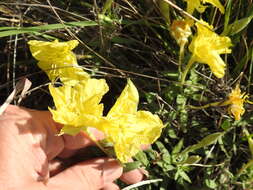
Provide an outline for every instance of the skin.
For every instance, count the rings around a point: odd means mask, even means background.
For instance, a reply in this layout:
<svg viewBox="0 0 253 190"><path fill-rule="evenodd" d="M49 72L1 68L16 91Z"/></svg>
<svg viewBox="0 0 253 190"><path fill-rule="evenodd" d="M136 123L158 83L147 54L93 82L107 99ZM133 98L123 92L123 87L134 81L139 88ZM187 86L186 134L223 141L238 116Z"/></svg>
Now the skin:
<svg viewBox="0 0 253 190"><path fill-rule="evenodd" d="M71 160L71 156L75 155L78 151L94 144L85 134L81 133L73 137L68 135L56 136L61 126L53 121L51 114L47 111L39 111L10 105L0 117L0 185L1 189L6 190L24 189L29 190L67 190L71 189L80 190L86 189L97 190L115 190L120 188L113 182L119 178L129 184L136 183L142 180L143 176L142 172L137 169L123 174L123 169L116 160L105 157L98 158L76 163L66 167L66 161ZM103 138L103 135L97 131L93 130L94 135L98 139Z"/></svg>

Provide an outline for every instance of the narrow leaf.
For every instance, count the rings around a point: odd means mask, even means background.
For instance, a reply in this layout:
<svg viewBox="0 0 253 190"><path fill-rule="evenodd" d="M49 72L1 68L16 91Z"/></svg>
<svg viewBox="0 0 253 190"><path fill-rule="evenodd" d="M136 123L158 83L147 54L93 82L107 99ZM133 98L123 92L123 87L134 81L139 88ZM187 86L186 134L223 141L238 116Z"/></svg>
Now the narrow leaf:
<svg viewBox="0 0 253 190"><path fill-rule="evenodd" d="M19 28L15 27L11 28L13 29L7 28L9 30L1 31L0 33L0 37L5 37L7 36L20 34L27 33L33 33L42 31L47 30L52 30L61 29L67 27L69 28L74 27L79 27L96 26L97 24L97 23L93 21L79 21L77 22L69 22L62 24L51 24L38 26L28 27L21 27Z"/></svg>
<svg viewBox="0 0 253 190"><path fill-rule="evenodd" d="M212 134L211 134L202 139L200 142L194 145L188 147L179 154L182 155L183 155L193 151L200 148L208 146L212 144L215 144L218 139L225 133L221 132L217 132Z"/></svg>
<svg viewBox="0 0 253 190"><path fill-rule="evenodd" d="M226 30L223 31L222 35L227 36L227 35L232 36L240 32L245 28L247 27L251 20L252 20L253 16L249 16L251 17L246 17L242 19L238 20L237 20L233 23L227 26Z"/></svg>

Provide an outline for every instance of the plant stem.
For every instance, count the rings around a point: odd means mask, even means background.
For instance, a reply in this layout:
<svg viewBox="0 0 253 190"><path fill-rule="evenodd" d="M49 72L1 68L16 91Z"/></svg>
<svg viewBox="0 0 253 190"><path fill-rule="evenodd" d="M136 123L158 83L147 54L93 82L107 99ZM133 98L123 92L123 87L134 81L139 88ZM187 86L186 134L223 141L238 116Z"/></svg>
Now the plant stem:
<svg viewBox="0 0 253 190"><path fill-rule="evenodd" d="M91 133L88 129L85 131L93 142L107 155L110 156L110 154L105 150L103 146L101 146L101 145L97 140L95 136L94 136L92 132Z"/></svg>
<svg viewBox="0 0 253 190"><path fill-rule="evenodd" d="M189 105L188 107L192 109L204 109L209 107L222 106L226 106L222 104L225 102L221 101L219 102L215 102L211 103L201 106L195 106Z"/></svg>
<svg viewBox="0 0 253 190"><path fill-rule="evenodd" d="M178 63L179 61L178 65L179 64L178 68L179 76L179 81L181 79L182 71L182 65L184 57L184 51L185 43L184 43L180 45L179 59Z"/></svg>
<svg viewBox="0 0 253 190"><path fill-rule="evenodd" d="M183 73L181 80L181 81L182 86L185 82L185 79L188 73L194 62L194 61L193 57L191 57Z"/></svg>

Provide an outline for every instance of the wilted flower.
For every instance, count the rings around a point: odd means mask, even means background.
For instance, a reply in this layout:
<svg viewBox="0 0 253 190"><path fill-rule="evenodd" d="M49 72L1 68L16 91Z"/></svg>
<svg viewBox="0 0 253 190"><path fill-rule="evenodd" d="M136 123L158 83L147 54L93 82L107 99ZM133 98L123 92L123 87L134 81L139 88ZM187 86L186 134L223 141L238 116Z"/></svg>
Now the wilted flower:
<svg viewBox="0 0 253 190"><path fill-rule="evenodd" d="M78 45L78 41L73 40L66 42L60 42L57 40L50 42L32 40L28 42L33 57L39 61L38 65L42 70L46 72L50 80L54 81L59 78L61 79L61 82L68 82L73 84L81 80L85 80L89 78L89 76L83 69L78 66L75 54L71 51Z"/></svg>
<svg viewBox="0 0 253 190"><path fill-rule="evenodd" d="M233 115L235 119L236 120L240 120L241 116L244 114L245 110L243 106L245 101L247 102L248 94L247 96L245 92L243 93L241 93L241 91L238 84L237 86L236 84L235 90L234 88L228 96L228 100L223 103L222 105L229 105L228 110L229 114Z"/></svg>
<svg viewBox="0 0 253 190"><path fill-rule="evenodd" d="M193 26L193 22L190 20L185 20L181 19L183 20L174 20L170 28L170 30L171 34L176 41L180 47L185 45L188 41L188 37L192 34L191 29L192 24Z"/></svg>
<svg viewBox="0 0 253 190"><path fill-rule="evenodd" d="M220 102L216 102L212 103L202 106L189 106L193 109L201 109L206 108L212 106L228 106L228 113L234 117L236 121L237 120L240 120L245 111L244 106L245 101L247 103L253 104L253 102L249 101L248 98L249 97L245 92L243 93L242 94L239 85L239 83L231 92L228 96L227 100Z"/></svg>
<svg viewBox="0 0 253 190"><path fill-rule="evenodd" d="M110 110L106 117L101 120L101 124L100 128L104 133L108 142L112 143L117 157L122 163L128 162L130 158L140 151L141 145L145 145L153 143L156 139L160 136L162 128L164 127L162 122L157 115L153 115L151 112L141 110L137 111L138 104L139 98L138 91L130 79L126 86L119 97L114 105Z"/></svg>
<svg viewBox="0 0 253 190"><path fill-rule="evenodd" d="M187 3L187 12L191 14L193 13L196 8L198 12L202 13L204 12L206 8L207 7L202 4L209 3L216 7L220 10L221 13L224 13L224 8L222 4L221 4L219 0L185 0Z"/></svg>
<svg viewBox="0 0 253 190"><path fill-rule="evenodd" d="M197 29L197 34L193 39L189 46L189 50L192 52L192 56L190 61L188 62L196 62L208 64L211 70L216 77L221 78L224 76L225 72L225 67L226 65L222 59L221 60L220 54L224 54L231 53L231 49L228 48L232 45L230 38L228 37L219 36L219 35L212 31L213 27L207 23L203 21L200 22L202 23L196 23Z"/></svg>

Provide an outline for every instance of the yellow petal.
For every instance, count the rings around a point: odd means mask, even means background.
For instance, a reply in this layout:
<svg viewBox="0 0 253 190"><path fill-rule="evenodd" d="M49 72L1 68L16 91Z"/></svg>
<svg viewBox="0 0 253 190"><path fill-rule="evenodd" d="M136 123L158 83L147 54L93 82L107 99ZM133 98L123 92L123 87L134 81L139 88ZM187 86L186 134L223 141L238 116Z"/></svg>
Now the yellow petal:
<svg viewBox="0 0 253 190"><path fill-rule="evenodd" d="M141 144L150 144L154 142L160 136L162 128L163 128L163 124L159 117L158 116L151 113L152 112L144 111L138 111L137 114L137 125L141 130L139 131L139 135L142 136L140 140L141 142ZM141 135L142 131L145 134Z"/></svg>
<svg viewBox="0 0 253 190"><path fill-rule="evenodd" d="M236 120L240 120L241 116L243 115L245 111L244 106L245 99L248 97L244 95L246 94L241 92L239 85L236 85L235 89L232 90L228 97L228 102L230 103L230 107L229 105L228 110L229 114L233 115L235 119Z"/></svg>
<svg viewBox="0 0 253 190"><path fill-rule="evenodd" d="M108 117L114 117L114 115L118 115L118 113L126 113L131 114L136 113L139 100L139 96L138 92L136 88L130 79L129 79L126 86L119 97L114 105L110 110L108 114Z"/></svg>
<svg viewBox="0 0 253 190"><path fill-rule="evenodd" d="M41 41L33 40L28 42L33 57L39 61L38 65L42 70L46 72L50 80L54 82L57 78L61 78L61 82L69 82L71 85L81 80L85 80L89 78L89 75L85 72L84 72L80 66L78 66L75 54L71 50L75 48L78 44L79 41L73 40L66 42L58 42L58 40L51 42L47 42Z"/></svg>
<svg viewBox="0 0 253 190"><path fill-rule="evenodd" d="M114 148L117 158L123 163L129 162L129 159L132 157L141 150L141 145L145 145L152 144L159 137L160 137L163 126L163 124L159 117L149 112L145 111L138 111L134 118L130 117L133 120L129 120L129 117L119 124L120 134L112 137L113 138L113 142L115 146ZM122 123L125 122L127 123Z"/></svg>
<svg viewBox="0 0 253 190"><path fill-rule="evenodd" d="M49 87L50 92L54 100L55 105L56 109L55 110L51 109L50 110L52 113L55 121L63 124L75 127L79 127L88 126L97 127L98 123L99 123L103 113L103 104L99 104L104 94L108 91L108 87L104 79L99 79L101 80L95 79L89 79L85 82L81 82L73 86L69 85L64 85L60 87L53 87L51 84Z"/></svg>
<svg viewBox="0 0 253 190"><path fill-rule="evenodd" d="M219 0L203 0L203 4L204 3L206 2L211 4L216 7L220 10L220 12L224 14L225 11L223 6L220 2Z"/></svg>
<svg viewBox="0 0 253 190"><path fill-rule="evenodd" d="M191 30L191 26L194 24L190 21L192 20L174 20L170 28L171 34L173 37L177 42L179 46L185 45L188 41L188 37L192 34Z"/></svg>
<svg viewBox="0 0 253 190"><path fill-rule="evenodd" d="M242 115L244 114L245 110L243 107L243 105L237 104L231 104L228 109L229 114L230 114L234 116L235 120L240 120Z"/></svg>
<svg viewBox="0 0 253 190"><path fill-rule="evenodd" d="M197 29L197 35L195 35L192 41L189 46L189 50L193 53L191 60L196 62L208 64L211 70L214 74L216 77L221 78L224 76L225 72L225 67L226 65L222 59L221 60L220 54L229 53L231 53L231 49L228 48L232 45L230 38L226 37L220 36L211 30L214 28L207 23L203 21L200 22L202 23L196 23Z"/></svg>
<svg viewBox="0 0 253 190"><path fill-rule="evenodd" d="M202 4L209 3L216 7L220 10L221 13L224 13L224 8L222 4L221 4L219 0L186 0L187 2L187 12L191 14L193 13L195 9L199 12L202 13L204 12L206 8L207 7Z"/></svg>
<svg viewBox="0 0 253 190"><path fill-rule="evenodd" d="M149 112L145 111L137 111L138 101L138 92L136 88L132 82L129 79L127 84L120 96L117 100L115 104L109 112L107 116L103 118L103 120L100 125L101 129L104 133L108 141L114 145L114 149L117 157L122 163L128 162L130 158L140 151L141 145L146 144L151 144L160 136L162 128L164 127L162 122L159 117Z"/></svg>
<svg viewBox="0 0 253 190"><path fill-rule="evenodd" d="M187 2L187 11L188 13L193 14L194 10L197 9L197 11L201 13L205 11L206 7L201 4L201 0L186 0Z"/></svg>
<svg viewBox="0 0 253 190"><path fill-rule="evenodd" d="M71 50L72 50L78 45L78 41L77 40L73 40L66 42L58 42L58 40L56 40L52 42L48 42L33 40L32 40L28 42L28 43L30 47L30 50L33 56L34 57L39 61L43 61L50 62L60 60L61 62L62 58L64 58L70 54Z"/></svg>

